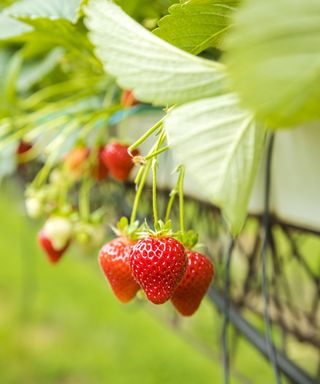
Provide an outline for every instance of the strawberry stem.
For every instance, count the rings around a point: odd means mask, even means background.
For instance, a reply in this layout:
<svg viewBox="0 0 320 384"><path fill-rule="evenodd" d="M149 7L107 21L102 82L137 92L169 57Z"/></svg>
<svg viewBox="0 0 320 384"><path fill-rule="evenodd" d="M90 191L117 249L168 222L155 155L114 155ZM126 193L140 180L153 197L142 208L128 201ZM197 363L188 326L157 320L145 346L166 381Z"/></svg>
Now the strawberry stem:
<svg viewBox="0 0 320 384"><path fill-rule="evenodd" d="M165 218L165 222L167 222L170 218L173 205L175 198L178 192L177 186L178 188L178 182L177 185L171 190L170 195L170 197L167 206Z"/></svg>
<svg viewBox="0 0 320 384"><path fill-rule="evenodd" d="M158 230L158 222L159 220L157 206L157 182L156 180L157 176L156 172L157 168L157 160L155 157L152 162L152 173L153 177L152 190L152 200L153 208L154 222L154 226L155 230Z"/></svg>
<svg viewBox="0 0 320 384"><path fill-rule="evenodd" d="M180 223L180 229L182 234L183 234L185 230L184 211L184 192L183 188L184 184L185 168L183 165L180 165L179 168L178 188L179 198L179 203Z"/></svg>
<svg viewBox="0 0 320 384"><path fill-rule="evenodd" d="M87 179L86 180L86 181L82 183L82 185L79 192L79 210L80 216L83 220L84 221L89 221L90 214L89 199L89 192L91 188L91 181Z"/></svg>
<svg viewBox="0 0 320 384"><path fill-rule="evenodd" d="M150 158L146 164L141 167L135 179L135 182L137 186L137 189L134 202L130 220L130 224L133 224L136 220L137 212L139 203L141 196L146 180L148 174L150 169L153 162ZM166 135L163 129L161 132L157 141L151 149L148 155L149 156L153 153L158 151L160 146L161 146L166 138ZM162 124L163 123L161 123L157 128Z"/></svg>
<svg viewBox="0 0 320 384"><path fill-rule="evenodd" d="M141 168L141 174L140 172L139 182L134 202L130 220L130 224L133 224L136 220L137 212L140 199L144 186L145 182L151 166L151 161L149 161L146 165Z"/></svg>
<svg viewBox="0 0 320 384"><path fill-rule="evenodd" d="M144 134L134 143L128 148L128 152L131 154L133 150L134 150L141 144L151 135L159 128L163 125L163 120L164 122L165 117L164 117L160 120Z"/></svg>
<svg viewBox="0 0 320 384"><path fill-rule="evenodd" d="M148 160L159 155L160 154L168 150L169 148L169 146L166 146L150 154L145 157L145 160Z"/></svg>

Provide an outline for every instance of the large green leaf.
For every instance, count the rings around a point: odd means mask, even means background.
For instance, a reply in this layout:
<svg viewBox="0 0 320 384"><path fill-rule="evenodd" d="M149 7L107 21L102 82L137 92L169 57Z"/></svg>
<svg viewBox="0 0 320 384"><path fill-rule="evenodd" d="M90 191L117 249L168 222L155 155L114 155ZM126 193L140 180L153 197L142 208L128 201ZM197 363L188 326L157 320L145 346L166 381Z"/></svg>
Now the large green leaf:
<svg viewBox="0 0 320 384"><path fill-rule="evenodd" d="M52 41L56 43L56 38L59 37L58 43L65 42L69 44L71 39L72 44L77 45L85 38L79 39L80 34L72 24L76 23L80 15L80 11L83 0L49 0L23 0L13 4L13 5L4 9L0 16L0 39L4 40L16 38L21 39L39 40L39 43Z"/></svg>
<svg viewBox="0 0 320 384"><path fill-rule="evenodd" d="M250 112L240 109L238 105L238 98L234 93L201 100L187 104L172 110L165 121L165 127L168 137L169 144L178 160L186 165L187 172L199 183L198 189L205 193L216 205L220 207L233 235L237 235L243 226L246 216L248 203L258 166L264 138L264 130L261 126L257 126Z"/></svg>
<svg viewBox="0 0 320 384"><path fill-rule="evenodd" d="M225 71L223 65L195 57L171 45L149 32L124 13L119 6L107 0L91 0L85 11L87 16L85 22L90 32L89 36L96 48L96 53L104 65L106 70L117 78L120 85L125 88L134 89L136 96L141 100L160 105L179 103L215 95L220 93L225 83Z"/></svg>
<svg viewBox="0 0 320 384"><path fill-rule="evenodd" d="M3 14L0 14L0 40L10 39L11 38L22 35L31 31L32 31L32 27L24 23L17 20L13 19L7 15Z"/></svg>
<svg viewBox="0 0 320 384"><path fill-rule="evenodd" d="M163 18L158 22L159 27L153 31L155 34L170 43L184 50L194 54L198 54L207 48L220 46L225 34L231 27L230 16L238 4L238 0L191 0L171 6L169 9L169 14Z"/></svg>
<svg viewBox="0 0 320 384"><path fill-rule="evenodd" d="M247 0L236 16L235 21L236 26L230 35L229 50L226 60L236 89L239 93L243 104L256 112L258 118L265 120L271 127L279 127L292 125L309 120L320 119L320 0Z"/></svg>
<svg viewBox="0 0 320 384"><path fill-rule="evenodd" d="M22 0L5 9L3 13L19 18L48 18L52 20L57 19L64 19L74 23L77 21L79 15L81 0L37 0Z"/></svg>

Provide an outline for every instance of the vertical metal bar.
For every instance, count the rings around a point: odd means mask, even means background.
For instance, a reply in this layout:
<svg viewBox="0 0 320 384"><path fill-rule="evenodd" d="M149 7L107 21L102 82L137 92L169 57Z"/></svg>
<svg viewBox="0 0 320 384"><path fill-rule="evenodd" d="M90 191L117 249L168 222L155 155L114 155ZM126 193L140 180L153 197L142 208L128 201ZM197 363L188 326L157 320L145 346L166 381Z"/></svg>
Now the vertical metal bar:
<svg viewBox="0 0 320 384"><path fill-rule="evenodd" d="M269 235L270 229L270 219L269 212L271 181L271 169L274 138L274 133L269 138L268 146L267 150L266 169L265 189L263 222L264 234L261 257L262 257L261 269L262 277L262 289L264 300L264 311L265 335L269 358L274 372L276 383L281 384L281 375L279 370L276 352L272 339L272 325L268 310L269 302L269 293L267 277L267 252L270 239Z"/></svg>
<svg viewBox="0 0 320 384"><path fill-rule="evenodd" d="M223 356L224 378L224 384L228 384L230 380L229 352L228 345L228 337L229 315L229 308L230 300L229 302L230 279L230 270L232 254L234 247L235 242L233 238L229 242L227 253L226 265L225 276L224 295L225 299L224 304L224 319L222 331L222 342Z"/></svg>

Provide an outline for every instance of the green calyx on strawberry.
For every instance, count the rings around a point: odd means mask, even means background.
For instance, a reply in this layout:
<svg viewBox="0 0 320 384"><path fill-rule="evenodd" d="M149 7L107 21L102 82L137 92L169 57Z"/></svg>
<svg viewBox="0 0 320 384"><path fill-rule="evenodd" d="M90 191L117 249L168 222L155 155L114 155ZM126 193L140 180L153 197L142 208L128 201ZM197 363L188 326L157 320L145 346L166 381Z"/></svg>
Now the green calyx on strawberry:
<svg viewBox="0 0 320 384"><path fill-rule="evenodd" d="M207 257L200 253L193 251L186 251L188 261L187 268L183 278L177 287L171 299L171 301L179 313L184 316L192 316L200 306L202 300L208 289L214 276L214 267L211 261Z"/></svg>
<svg viewBox="0 0 320 384"><path fill-rule="evenodd" d="M52 263L56 263L58 261L69 246L71 241L72 229L72 225L69 219L65 217L59 216L53 216L48 219L43 227L40 231L38 235L38 240L40 245L47 255L49 259Z"/></svg>
<svg viewBox="0 0 320 384"><path fill-rule="evenodd" d="M119 237L125 237L131 240L137 240L139 236L141 229L140 224L139 226L139 221L134 221L133 223L129 223L129 221L127 217L121 217L118 222L116 227L111 227L114 233Z"/></svg>
<svg viewBox="0 0 320 384"><path fill-rule="evenodd" d="M130 155L128 151L129 146L119 142L111 142L105 146L101 154L101 158L103 162L110 172L112 177L116 180L121 181L125 181L129 178L131 171L134 166L133 158L139 154L139 152L136 148Z"/></svg>

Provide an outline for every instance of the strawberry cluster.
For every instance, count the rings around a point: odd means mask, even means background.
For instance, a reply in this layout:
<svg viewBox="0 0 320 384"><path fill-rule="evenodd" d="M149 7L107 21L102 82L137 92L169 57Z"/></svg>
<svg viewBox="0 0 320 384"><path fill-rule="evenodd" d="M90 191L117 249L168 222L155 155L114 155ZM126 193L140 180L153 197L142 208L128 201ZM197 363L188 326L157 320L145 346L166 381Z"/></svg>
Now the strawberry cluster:
<svg viewBox="0 0 320 384"><path fill-rule="evenodd" d="M51 175L51 184L47 184L40 193L33 193L26 201L26 207L30 216L35 217L40 216L43 211L49 213L49 217L38 235L38 240L41 247L47 255L50 262L57 263L61 258L64 253L75 239L83 245L90 243L94 245L98 244L101 246L104 234L103 227L95 222L81 220L76 212L69 208L69 212L57 212L57 202L60 190L64 188L66 180L72 183L80 181L88 174L93 179L99 181L106 179L110 174L112 178L118 181L127 181L134 166L133 158L139 154L139 150L134 150L130 155L128 151L129 146L118 141L114 141L95 149L90 149L85 146L77 146L66 155L63 160L60 171L56 170Z"/></svg>
<svg viewBox="0 0 320 384"><path fill-rule="evenodd" d="M198 309L203 298L210 285L214 275L214 268L210 259L198 252L187 250L181 242L175 238L170 236L155 237L149 236L136 241L131 240L127 237L121 236L104 245L99 254L99 262L103 272L117 298L124 303L128 302L134 298L140 288L144 291L148 300L155 304L162 304L170 300L178 312L185 316L191 316Z"/></svg>
<svg viewBox="0 0 320 384"><path fill-rule="evenodd" d="M81 179L86 171L94 179L99 181L107 178L109 174L117 181L125 181L129 178L131 171L134 166L133 157L139 154L138 150L133 151L131 155L128 152L129 146L120 142L115 141L98 148L94 152L85 146L77 146L64 157L64 165L72 176L76 179Z"/></svg>

